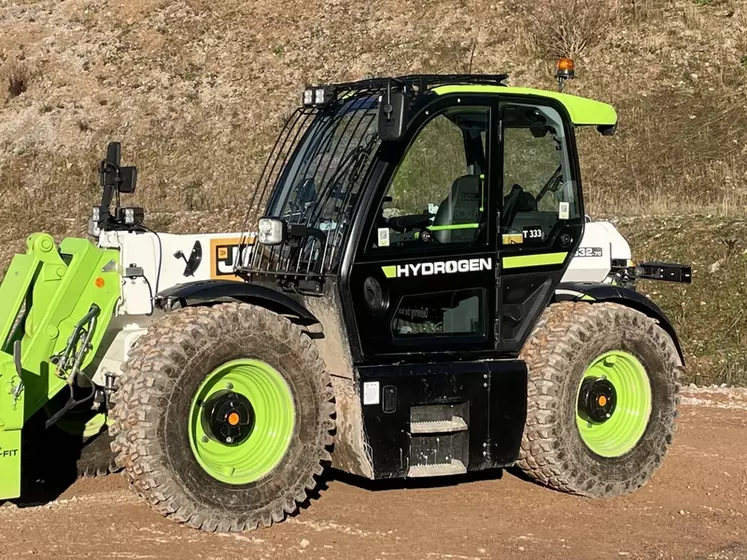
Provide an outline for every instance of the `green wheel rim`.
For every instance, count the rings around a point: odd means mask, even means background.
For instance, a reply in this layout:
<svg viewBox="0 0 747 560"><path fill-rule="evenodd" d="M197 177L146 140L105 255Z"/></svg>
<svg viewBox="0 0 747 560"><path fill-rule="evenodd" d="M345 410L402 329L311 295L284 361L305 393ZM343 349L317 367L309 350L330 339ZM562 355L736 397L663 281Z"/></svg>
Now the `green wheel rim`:
<svg viewBox="0 0 747 560"><path fill-rule="evenodd" d="M210 373L198 388L191 404L188 431L191 449L197 461L204 470L215 479L228 484L239 485L255 482L270 473L282 460L290 445L295 425L295 406L290 388L283 378L274 368L259 360L242 359L228 362ZM214 394L227 388L247 398L251 404L255 415L255 423L251 434L243 441L235 445L228 445L210 438L204 430L201 419L203 411L201 404Z"/></svg>
<svg viewBox="0 0 747 560"><path fill-rule="evenodd" d="M631 354L623 351L610 351L596 358L586 370L579 386L576 402L576 423L582 440L593 453L606 458L619 457L631 451L643 436L650 418L652 403L652 391L648 375L645 368L639 360ZM596 378L605 378L614 386L616 394L616 406L609 419L601 423L589 422L579 414L578 397L582 382L589 377Z"/></svg>

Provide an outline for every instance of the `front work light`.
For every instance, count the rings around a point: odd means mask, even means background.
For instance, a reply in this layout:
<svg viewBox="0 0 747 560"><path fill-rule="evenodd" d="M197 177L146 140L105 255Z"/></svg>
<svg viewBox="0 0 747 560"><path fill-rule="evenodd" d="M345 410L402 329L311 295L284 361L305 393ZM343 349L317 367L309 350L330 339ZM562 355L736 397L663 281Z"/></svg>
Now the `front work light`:
<svg viewBox="0 0 747 560"><path fill-rule="evenodd" d="M116 220L121 223L125 224L127 226L132 226L141 224L144 220L144 210L140 207L125 207L125 208L116 208Z"/></svg>
<svg viewBox="0 0 747 560"><path fill-rule="evenodd" d="M304 90L303 97L303 105L307 107L321 107L331 102L334 98L334 89L329 86L309 86Z"/></svg>
<svg viewBox="0 0 747 560"><path fill-rule="evenodd" d="M284 222L280 219L276 218L260 218L258 226L257 242L264 245L277 245L283 243L286 237L286 231Z"/></svg>

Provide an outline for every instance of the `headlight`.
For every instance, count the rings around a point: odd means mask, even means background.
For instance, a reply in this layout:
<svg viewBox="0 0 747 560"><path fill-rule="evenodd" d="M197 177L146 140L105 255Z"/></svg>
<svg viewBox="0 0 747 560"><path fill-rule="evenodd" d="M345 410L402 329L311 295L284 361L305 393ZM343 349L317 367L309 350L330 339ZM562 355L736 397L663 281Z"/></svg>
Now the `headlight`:
<svg viewBox="0 0 747 560"><path fill-rule="evenodd" d="M260 218L258 226L258 230L257 241L264 245L277 245L283 243L285 240L285 224L281 219L273 218Z"/></svg>

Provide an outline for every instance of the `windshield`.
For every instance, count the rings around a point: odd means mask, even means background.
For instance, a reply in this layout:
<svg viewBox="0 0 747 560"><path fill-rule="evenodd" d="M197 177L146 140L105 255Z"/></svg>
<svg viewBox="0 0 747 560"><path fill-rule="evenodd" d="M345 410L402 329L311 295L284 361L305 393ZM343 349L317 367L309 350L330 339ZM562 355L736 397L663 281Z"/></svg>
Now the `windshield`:
<svg viewBox="0 0 747 560"><path fill-rule="evenodd" d="M343 222L351 211L371 154L378 142L377 129L377 98L370 95L337 102L316 114L278 178L265 215L283 218L287 223L301 224L327 231L334 229Z"/></svg>

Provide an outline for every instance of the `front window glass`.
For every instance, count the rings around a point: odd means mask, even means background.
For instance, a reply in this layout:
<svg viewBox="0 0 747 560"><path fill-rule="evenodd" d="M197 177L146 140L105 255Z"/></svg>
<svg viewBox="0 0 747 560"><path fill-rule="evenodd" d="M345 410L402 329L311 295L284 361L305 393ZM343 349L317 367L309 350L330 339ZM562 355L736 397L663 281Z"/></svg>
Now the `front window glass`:
<svg viewBox="0 0 747 560"><path fill-rule="evenodd" d="M267 214L276 217L280 217L292 224L302 224L324 230L332 230L349 214L356 197L370 157L378 143L377 128L377 97L365 96L346 101L336 101L333 107L325 109L317 115L304 134L278 181Z"/></svg>

